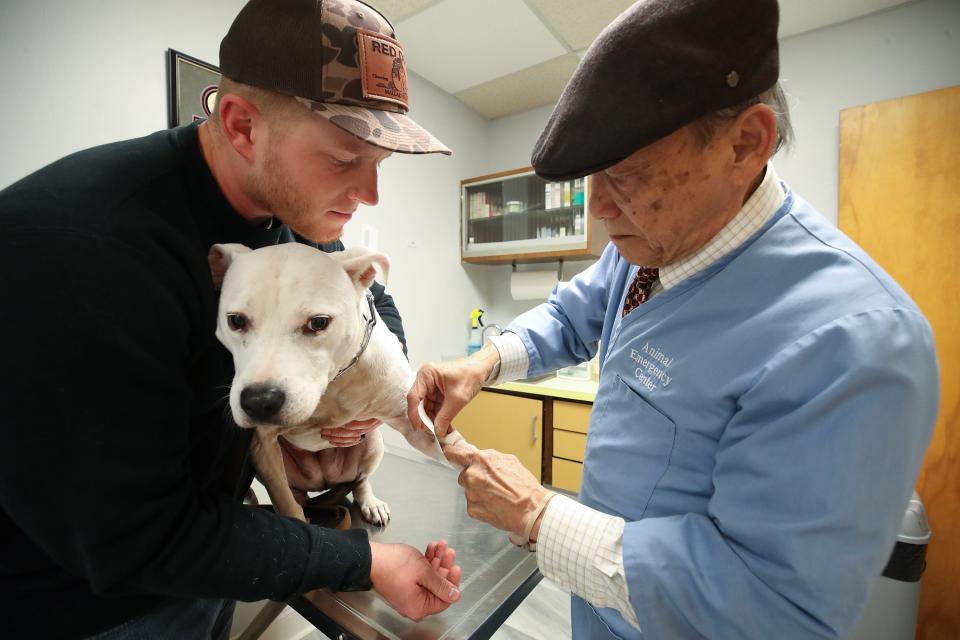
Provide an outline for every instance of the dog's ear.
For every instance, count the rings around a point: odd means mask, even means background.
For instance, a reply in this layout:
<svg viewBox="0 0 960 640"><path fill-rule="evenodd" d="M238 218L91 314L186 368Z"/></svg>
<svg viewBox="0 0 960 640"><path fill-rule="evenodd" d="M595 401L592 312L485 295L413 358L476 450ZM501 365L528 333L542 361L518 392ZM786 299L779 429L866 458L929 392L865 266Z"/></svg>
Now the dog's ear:
<svg viewBox="0 0 960 640"><path fill-rule="evenodd" d="M214 286L218 290L221 288L224 277L231 263L236 256L241 254L250 252L251 249L241 244L232 243L230 244L214 244L210 249L208 256L208 261Z"/></svg>
<svg viewBox="0 0 960 640"><path fill-rule="evenodd" d="M354 247L341 252L329 254L340 262L344 269L360 290L368 289L375 278L376 272L375 265L379 265L383 273L383 280L385 284L389 275L390 263L389 258L384 254L372 251L363 247Z"/></svg>

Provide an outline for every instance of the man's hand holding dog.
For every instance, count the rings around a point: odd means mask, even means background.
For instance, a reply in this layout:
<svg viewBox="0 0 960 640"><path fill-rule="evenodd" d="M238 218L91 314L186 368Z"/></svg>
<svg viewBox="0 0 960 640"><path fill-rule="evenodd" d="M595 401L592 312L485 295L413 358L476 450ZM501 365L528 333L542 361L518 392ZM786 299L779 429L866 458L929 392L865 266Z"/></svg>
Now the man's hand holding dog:
<svg viewBox="0 0 960 640"><path fill-rule="evenodd" d="M387 544L371 542L372 559L370 577L373 587L398 613L417 621L427 616L441 612L460 599L461 568L455 564L455 551L442 541L429 543L425 554L421 554L413 547L403 544Z"/></svg>
<svg viewBox="0 0 960 640"><path fill-rule="evenodd" d="M421 366L414 383L407 395L408 417L414 428L419 430L427 428L420 419L418 408L422 400L427 415L433 420L435 432L438 438L445 436L451 429L451 421L478 393L490 374L498 364L500 356L495 346L487 344L477 353L467 358L445 363L427 363Z"/></svg>
<svg viewBox="0 0 960 640"><path fill-rule="evenodd" d="M334 427L321 429L321 436L335 447L349 447L358 445L365 437L370 432L381 426L383 422L377 419L370 419L368 420L356 420L343 425L339 427Z"/></svg>

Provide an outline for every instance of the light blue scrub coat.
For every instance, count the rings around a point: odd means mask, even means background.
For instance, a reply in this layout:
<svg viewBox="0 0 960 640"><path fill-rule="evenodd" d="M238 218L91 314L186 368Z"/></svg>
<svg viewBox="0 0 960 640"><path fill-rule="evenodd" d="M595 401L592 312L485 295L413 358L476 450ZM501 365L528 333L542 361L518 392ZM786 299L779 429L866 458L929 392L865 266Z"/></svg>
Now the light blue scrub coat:
<svg viewBox="0 0 960 640"><path fill-rule="evenodd" d="M589 427L580 501L593 508L625 519L623 556L630 598L643 632L631 627L615 609L598 609L575 596L572 603L574 638L734 639L837 638L852 626L887 561L934 424L938 401L938 374L930 325L907 295L869 256L789 190L784 204L771 220L741 247L698 274L659 294L621 320L624 293L636 270L610 244L596 264L553 293L548 302L517 318L508 328L522 338L529 355L531 376L591 358L601 344L601 380Z"/></svg>

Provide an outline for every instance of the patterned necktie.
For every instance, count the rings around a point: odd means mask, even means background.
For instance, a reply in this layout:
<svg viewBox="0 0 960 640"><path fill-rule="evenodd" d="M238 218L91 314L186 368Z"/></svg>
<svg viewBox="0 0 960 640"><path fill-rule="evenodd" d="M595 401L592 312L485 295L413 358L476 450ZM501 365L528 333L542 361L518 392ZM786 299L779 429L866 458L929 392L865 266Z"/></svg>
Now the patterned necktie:
<svg viewBox="0 0 960 640"><path fill-rule="evenodd" d="M659 276L659 272L658 268L645 268L641 267L638 271L634 279L631 284L626 296L622 315L625 316L635 308L642 304L649 298L650 292L653 286L657 281Z"/></svg>

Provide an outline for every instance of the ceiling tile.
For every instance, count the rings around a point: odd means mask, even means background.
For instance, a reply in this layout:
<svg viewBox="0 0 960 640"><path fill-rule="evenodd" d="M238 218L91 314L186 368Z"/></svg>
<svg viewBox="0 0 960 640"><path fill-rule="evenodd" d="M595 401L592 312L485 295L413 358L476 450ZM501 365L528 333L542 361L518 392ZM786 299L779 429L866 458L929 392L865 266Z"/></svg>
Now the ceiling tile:
<svg viewBox="0 0 960 640"><path fill-rule="evenodd" d="M612 20L634 3L632 0L592 0L588 3L581 0L526 0L560 38L561 36L571 50L585 49Z"/></svg>
<svg viewBox="0 0 960 640"><path fill-rule="evenodd" d="M568 51L551 33L522 0L444 0L396 24L399 40L403 43L408 66L421 76L448 92L453 93L526 68L564 54Z"/></svg>
<svg viewBox="0 0 960 640"><path fill-rule="evenodd" d="M781 14L779 36L783 38L849 20L905 3L912 0L845 0L841 3L834 0L779 0Z"/></svg>
<svg viewBox="0 0 960 640"><path fill-rule="evenodd" d="M559 97L565 85L579 62L577 54L571 53L457 93L456 97L468 106L482 115L492 119L544 105L554 103Z"/></svg>
<svg viewBox="0 0 960 640"><path fill-rule="evenodd" d="M430 5L437 3L440 0L371 0L368 4L372 5L382 13L395 25L400 21L410 16L420 10Z"/></svg>

